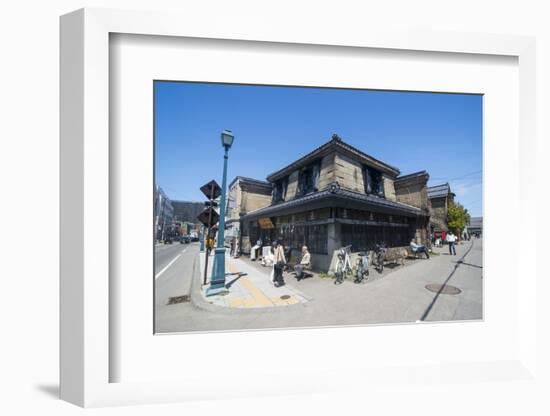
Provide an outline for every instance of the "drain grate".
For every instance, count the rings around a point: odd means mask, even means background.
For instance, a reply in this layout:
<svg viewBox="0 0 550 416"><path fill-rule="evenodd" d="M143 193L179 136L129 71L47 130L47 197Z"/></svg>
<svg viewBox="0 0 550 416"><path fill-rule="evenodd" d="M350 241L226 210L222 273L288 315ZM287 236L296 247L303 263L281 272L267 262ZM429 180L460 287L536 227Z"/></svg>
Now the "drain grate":
<svg viewBox="0 0 550 416"><path fill-rule="evenodd" d="M190 302L190 296L188 295L181 295L183 296L170 297L168 300L168 305L182 303Z"/></svg>
<svg viewBox="0 0 550 416"><path fill-rule="evenodd" d="M285 300L290 299L291 296L289 295L283 295L279 297L281 298L279 299Z"/></svg>
<svg viewBox="0 0 550 416"><path fill-rule="evenodd" d="M435 293L438 293L450 295L456 295L461 293L461 290L455 286L438 284L429 284L424 287L428 290Z"/></svg>

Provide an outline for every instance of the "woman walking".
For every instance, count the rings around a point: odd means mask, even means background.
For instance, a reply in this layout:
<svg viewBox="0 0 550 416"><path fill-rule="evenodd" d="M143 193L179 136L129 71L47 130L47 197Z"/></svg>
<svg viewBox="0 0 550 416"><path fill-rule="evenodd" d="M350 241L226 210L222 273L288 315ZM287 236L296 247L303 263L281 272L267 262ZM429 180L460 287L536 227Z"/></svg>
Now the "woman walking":
<svg viewBox="0 0 550 416"><path fill-rule="evenodd" d="M286 263L286 261L284 253L284 249L283 245L274 240L273 247L274 252L273 275L273 282L275 287L279 287L285 284L283 276L283 269Z"/></svg>

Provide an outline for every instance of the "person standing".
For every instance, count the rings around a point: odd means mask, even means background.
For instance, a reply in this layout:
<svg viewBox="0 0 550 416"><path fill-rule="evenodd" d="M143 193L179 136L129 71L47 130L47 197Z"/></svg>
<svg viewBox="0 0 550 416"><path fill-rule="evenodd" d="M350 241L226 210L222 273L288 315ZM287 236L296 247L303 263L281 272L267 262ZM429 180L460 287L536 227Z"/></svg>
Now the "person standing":
<svg viewBox="0 0 550 416"><path fill-rule="evenodd" d="M212 248L214 247L214 241L212 237L210 236L208 236L206 241L207 255L208 256L210 256Z"/></svg>
<svg viewBox="0 0 550 416"><path fill-rule="evenodd" d="M455 247L456 237L453 233L454 232L449 232L447 235L446 240L449 246L449 255L456 255L456 251Z"/></svg>
<svg viewBox="0 0 550 416"><path fill-rule="evenodd" d="M286 263L286 261L284 253L284 249L283 245L275 241L273 242L274 249L274 255L273 274L273 278L275 287L279 287L285 284L283 276L283 269Z"/></svg>

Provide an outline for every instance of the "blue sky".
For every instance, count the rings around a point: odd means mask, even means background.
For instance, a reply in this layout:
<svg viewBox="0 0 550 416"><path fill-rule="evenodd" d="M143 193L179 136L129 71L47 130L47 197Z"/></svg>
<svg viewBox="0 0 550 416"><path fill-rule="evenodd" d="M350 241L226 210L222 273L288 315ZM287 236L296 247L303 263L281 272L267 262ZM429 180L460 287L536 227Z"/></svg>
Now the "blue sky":
<svg viewBox="0 0 550 416"><path fill-rule="evenodd" d="M430 175L430 186L449 182L457 200L465 206L473 216L482 216L482 96L475 95L284 87L168 82L155 83L155 135L156 181L172 200L205 200L198 188L213 178L221 184L223 161L223 149L220 142L220 134L223 129L232 129L236 139L229 153L228 181L238 175L265 180L267 175L292 162L330 139L332 133L337 133L343 140L367 153L400 169L402 175L425 169Z"/></svg>

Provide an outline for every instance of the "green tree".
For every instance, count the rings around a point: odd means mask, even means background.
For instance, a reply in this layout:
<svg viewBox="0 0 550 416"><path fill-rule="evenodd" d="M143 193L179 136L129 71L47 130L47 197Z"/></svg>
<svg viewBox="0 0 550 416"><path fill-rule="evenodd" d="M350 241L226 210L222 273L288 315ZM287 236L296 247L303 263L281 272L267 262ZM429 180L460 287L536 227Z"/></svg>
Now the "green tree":
<svg viewBox="0 0 550 416"><path fill-rule="evenodd" d="M449 229L455 233L460 236L470 220L470 216L467 209L463 207L460 203L456 202L450 202L449 204L447 216L447 222Z"/></svg>

